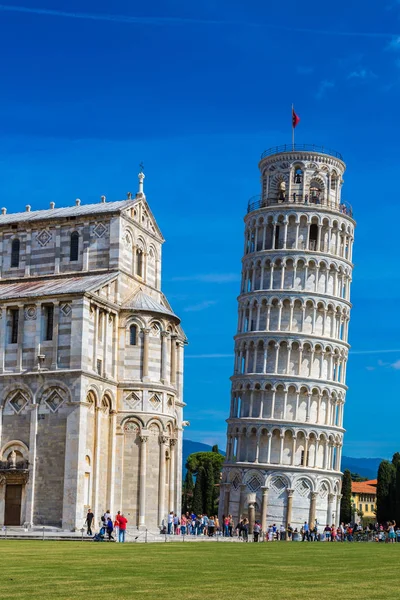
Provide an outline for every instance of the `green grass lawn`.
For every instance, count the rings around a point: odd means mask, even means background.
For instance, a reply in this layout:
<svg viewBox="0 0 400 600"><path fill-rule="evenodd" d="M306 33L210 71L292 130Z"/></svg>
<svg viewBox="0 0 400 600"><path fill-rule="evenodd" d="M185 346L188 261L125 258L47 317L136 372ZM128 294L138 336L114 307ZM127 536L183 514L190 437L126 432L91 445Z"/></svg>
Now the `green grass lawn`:
<svg viewBox="0 0 400 600"><path fill-rule="evenodd" d="M278 543L248 544L214 543L125 544L25 541L1 540L0 545L0 599L93 599L113 598L120 600L131 598L168 600L197 599L233 600L239 598L294 599L375 599L400 598L399 570L400 544L356 543Z"/></svg>

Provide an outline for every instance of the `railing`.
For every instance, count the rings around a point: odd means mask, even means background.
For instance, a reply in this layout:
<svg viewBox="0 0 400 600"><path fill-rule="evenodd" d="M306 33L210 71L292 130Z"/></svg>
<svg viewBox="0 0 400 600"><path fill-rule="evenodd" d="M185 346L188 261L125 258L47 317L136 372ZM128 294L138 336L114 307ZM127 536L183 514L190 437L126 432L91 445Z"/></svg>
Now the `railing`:
<svg viewBox="0 0 400 600"><path fill-rule="evenodd" d="M284 145L272 147L263 152L261 156L261 160L271 155L289 152L299 152L297 151L315 152L321 154L332 156L338 159L343 161L342 155L338 152L321 146L309 144L286 144Z"/></svg>
<svg viewBox="0 0 400 600"><path fill-rule="evenodd" d="M29 463L26 459L22 461L18 461L15 465L16 466L12 466L9 461L0 461L0 471L9 470L9 471L16 470L27 470L29 467Z"/></svg>
<svg viewBox="0 0 400 600"><path fill-rule="evenodd" d="M286 196L282 198L269 198L263 199L260 195L251 197L248 202L248 213L261 208L273 206L293 206L298 205L318 207L336 211L349 216L353 219L353 210L351 205L345 201L341 201L339 205L335 202L329 201L323 198L310 196L308 194L304 195L293 193L290 198Z"/></svg>

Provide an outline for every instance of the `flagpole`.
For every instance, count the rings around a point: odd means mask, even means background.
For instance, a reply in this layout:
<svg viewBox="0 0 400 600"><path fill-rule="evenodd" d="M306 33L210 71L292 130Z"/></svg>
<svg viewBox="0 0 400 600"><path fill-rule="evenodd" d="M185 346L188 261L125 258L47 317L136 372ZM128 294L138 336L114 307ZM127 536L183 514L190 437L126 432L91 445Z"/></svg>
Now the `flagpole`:
<svg viewBox="0 0 400 600"><path fill-rule="evenodd" d="M292 119L292 149L294 152L295 141L294 134L293 117L294 106L292 103L291 121Z"/></svg>

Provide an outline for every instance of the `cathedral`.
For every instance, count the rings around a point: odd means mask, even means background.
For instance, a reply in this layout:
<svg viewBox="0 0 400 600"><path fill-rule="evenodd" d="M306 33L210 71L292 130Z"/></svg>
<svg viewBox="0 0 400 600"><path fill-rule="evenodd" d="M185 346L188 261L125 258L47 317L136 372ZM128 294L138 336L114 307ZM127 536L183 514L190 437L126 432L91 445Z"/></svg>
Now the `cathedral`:
<svg viewBox="0 0 400 600"><path fill-rule="evenodd" d="M19 526L46 525L71 530L82 528L89 506L94 513L96 522L108 508L113 515L120 509L128 519L128 528L148 528L157 531L171 511L180 512L183 414L183 352L186 339L178 319L161 290L161 249L164 240L143 193L144 173L139 173L139 192L123 201L107 202L104 195L97 204L82 204L78 198L73 207L57 208L52 201L49 209L34 211L27 204L25 212L10 214L3 207L0 219L0 525Z"/></svg>

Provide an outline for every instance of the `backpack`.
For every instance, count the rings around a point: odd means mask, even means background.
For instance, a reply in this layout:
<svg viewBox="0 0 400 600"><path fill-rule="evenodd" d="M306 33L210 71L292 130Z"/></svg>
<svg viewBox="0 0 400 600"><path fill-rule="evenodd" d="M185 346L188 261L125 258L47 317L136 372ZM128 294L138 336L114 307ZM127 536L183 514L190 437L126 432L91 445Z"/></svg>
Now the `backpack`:
<svg viewBox="0 0 400 600"><path fill-rule="evenodd" d="M105 522L105 517L103 514L101 517L101 520L104 524Z"/></svg>

